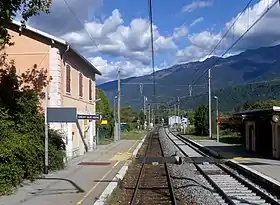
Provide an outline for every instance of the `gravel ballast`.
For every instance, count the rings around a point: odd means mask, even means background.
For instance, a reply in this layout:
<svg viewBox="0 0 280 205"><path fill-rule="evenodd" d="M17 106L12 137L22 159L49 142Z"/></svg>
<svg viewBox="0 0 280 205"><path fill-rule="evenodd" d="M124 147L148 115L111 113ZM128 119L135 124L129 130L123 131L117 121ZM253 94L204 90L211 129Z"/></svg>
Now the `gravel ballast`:
<svg viewBox="0 0 280 205"><path fill-rule="evenodd" d="M176 197L184 199L186 204L209 205L218 205L219 203L214 196L215 191L209 184L198 172L195 167L192 163L188 163L184 160L184 156L181 152L166 135L164 129L160 129L159 133L162 146L165 156L170 156L177 152L177 155L183 157L183 163L180 165L174 165L169 164L168 166L171 176L173 180L173 184L176 195Z"/></svg>

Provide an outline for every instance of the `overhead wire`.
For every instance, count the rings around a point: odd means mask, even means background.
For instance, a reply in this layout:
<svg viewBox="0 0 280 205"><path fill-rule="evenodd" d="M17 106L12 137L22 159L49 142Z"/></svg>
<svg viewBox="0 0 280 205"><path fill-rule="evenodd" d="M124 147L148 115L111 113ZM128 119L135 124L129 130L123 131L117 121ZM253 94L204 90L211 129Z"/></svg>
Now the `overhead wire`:
<svg viewBox="0 0 280 205"><path fill-rule="evenodd" d="M154 44L153 27L153 21L152 4L152 0L148 0L149 8L149 12L150 28L151 46L152 62L153 78L153 95L156 96L156 86L155 77L154 58Z"/></svg>
<svg viewBox="0 0 280 205"><path fill-rule="evenodd" d="M90 33L84 26L84 25L73 10L67 2L66 0L63 0L66 5L68 9L73 15L79 24L80 23L83 27L83 29L89 37L90 39L97 48L97 45L95 41Z"/></svg>
<svg viewBox="0 0 280 205"><path fill-rule="evenodd" d="M234 26L237 21L238 21L241 16L248 8L251 4L253 0L249 0L249 1L243 9L236 18L231 25L226 31L218 42L213 48L209 54L206 56L211 56L222 42L223 40ZM192 75L194 75L200 71L200 69L199 69Z"/></svg>
<svg viewBox="0 0 280 205"><path fill-rule="evenodd" d="M195 81L193 81L192 85L199 80L212 68L220 61L222 57L228 53L244 36L261 20L278 2L279 4L279 0L277 0L269 6L267 8L253 24L248 28L247 29L231 46L220 56L221 57L217 59L211 66L212 67L207 68Z"/></svg>
<svg viewBox="0 0 280 205"><path fill-rule="evenodd" d="M228 29L226 31L221 38L217 44L216 44L208 55L209 56L213 54L218 47L222 42L225 37L226 37L229 32L234 26L237 21L238 21L241 16L247 9L249 7L253 0L250 0L239 14ZM195 86L193 82L190 86L189 84L187 85L177 85L180 86L186 86L193 87ZM153 70L153 77L155 81L154 69ZM201 69L199 69L192 75L194 75ZM151 10L151 4L148 5L150 5L150 12ZM154 96L155 94L155 87L154 89ZM151 0L149 0L149 4L151 2ZM151 30L152 28L152 22L151 24ZM187 97L185 96L181 97L183 98ZM153 17L150 17L150 21L152 18ZM202 85L198 85L196 86L200 86ZM180 101L182 100L180 97ZM152 30L151 33L152 35ZM153 48L152 51L153 53ZM151 13L150 14L151 16ZM153 62L153 59L152 60Z"/></svg>

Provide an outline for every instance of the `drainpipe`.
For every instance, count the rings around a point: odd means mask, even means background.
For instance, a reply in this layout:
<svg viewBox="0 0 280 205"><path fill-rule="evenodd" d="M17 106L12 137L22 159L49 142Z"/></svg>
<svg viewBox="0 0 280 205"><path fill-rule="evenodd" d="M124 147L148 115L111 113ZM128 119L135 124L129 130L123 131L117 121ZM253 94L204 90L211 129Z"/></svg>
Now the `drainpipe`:
<svg viewBox="0 0 280 205"><path fill-rule="evenodd" d="M67 48L66 49L63 53L62 55L63 55L70 50L70 48L69 44L67 44Z"/></svg>

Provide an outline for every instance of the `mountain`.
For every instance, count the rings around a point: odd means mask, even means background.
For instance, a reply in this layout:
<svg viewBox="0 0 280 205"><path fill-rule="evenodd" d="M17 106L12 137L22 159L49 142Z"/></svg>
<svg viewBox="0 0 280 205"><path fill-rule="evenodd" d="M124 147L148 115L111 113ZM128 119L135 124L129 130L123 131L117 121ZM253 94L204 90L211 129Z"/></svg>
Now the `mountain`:
<svg viewBox="0 0 280 205"><path fill-rule="evenodd" d="M166 102L173 97L180 96L189 96L189 85L194 81L196 81L191 94L198 96L208 91L207 82L207 69L211 67L212 87L213 90L225 89L229 87L260 81L271 80L280 75L280 60L279 56L280 50L280 45L271 47L263 47L256 49L247 50L237 55L225 58L213 57L209 58L202 62L192 62L183 64L175 65L169 68L155 72L156 86L156 94L157 98L153 101L162 102ZM143 88L143 93L149 100L153 98L153 75L144 75L146 76L128 78L121 81L121 102L122 106L127 106L129 105L137 109L142 108L143 100L140 95L139 83L144 83ZM97 86L104 91L111 104L117 92L117 81L112 81Z"/></svg>
<svg viewBox="0 0 280 205"><path fill-rule="evenodd" d="M212 91L212 95L218 96L219 100L219 110L223 112L230 112L235 110L243 105L247 102L261 101L269 99L272 100L280 100L280 79L276 79L274 80L264 81L262 82L252 83L244 85L240 85L219 89ZM185 108L191 109L195 109L198 105L203 104L208 104L208 93L204 93L190 97L182 98L180 102L180 107ZM215 110L216 108L215 100L213 97L212 102L212 109Z"/></svg>

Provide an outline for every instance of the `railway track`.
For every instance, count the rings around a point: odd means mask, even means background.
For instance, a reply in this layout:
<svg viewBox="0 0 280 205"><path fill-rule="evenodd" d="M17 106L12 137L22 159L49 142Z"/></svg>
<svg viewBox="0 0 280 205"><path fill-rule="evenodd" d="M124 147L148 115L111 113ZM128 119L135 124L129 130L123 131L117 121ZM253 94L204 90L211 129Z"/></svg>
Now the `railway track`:
<svg viewBox="0 0 280 205"><path fill-rule="evenodd" d="M146 161L152 161L152 158L164 157L163 151L161 145L159 138L158 130L156 130L148 140L149 140L145 153L143 157L143 161L141 165L140 171L137 177L137 181L130 201L130 205L139 204L152 204L177 205L176 199L170 175L167 166L166 162L162 163L149 163ZM149 157L149 160L146 158Z"/></svg>
<svg viewBox="0 0 280 205"><path fill-rule="evenodd" d="M240 175L230 168L223 164L219 163L214 159L210 157L198 149L188 142L185 138L175 135L166 128L165 128L165 133L174 144L186 157L190 158L199 173L215 191L214 195L217 200L220 204L224 204L237 205L237 204L264 205L269 204L278 205L280 204L278 200L264 191L260 189L254 184Z"/></svg>

